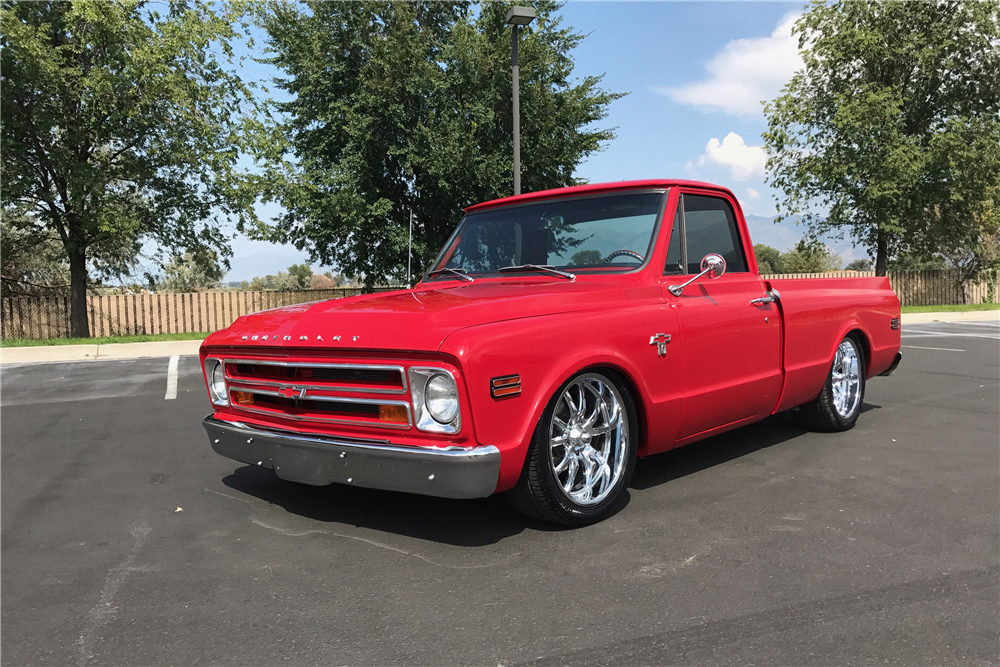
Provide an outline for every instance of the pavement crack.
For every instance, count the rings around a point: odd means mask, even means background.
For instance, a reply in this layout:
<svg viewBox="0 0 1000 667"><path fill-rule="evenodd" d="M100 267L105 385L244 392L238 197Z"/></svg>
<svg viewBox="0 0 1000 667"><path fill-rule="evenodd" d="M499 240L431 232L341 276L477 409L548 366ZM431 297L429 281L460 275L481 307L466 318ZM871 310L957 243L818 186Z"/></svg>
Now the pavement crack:
<svg viewBox="0 0 1000 667"><path fill-rule="evenodd" d="M78 638L79 654L77 664L83 667L92 656L91 651L96 633L103 626L111 622L117 616L118 608L115 604L115 597L127 579L129 572L133 571L133 563L143 548L151 531L143 512L138 520L128 528L134 540L131 550L124 560L109 570L98 603L88 611L86 623Z"/></svg>
<svg viewBox="0 0 1000 667"><path fill-rule="evenodd" d="M450 569L480 569L492 567L508 562L520 554L514 553L509 557L500 561L483 564L465 565L456 565L440 562L429 558L419 553L409 551L393 546L362 537L328 530L312 529L301 531L295 531L266 523L253 516L250 521L259 526L289 537L302 537L314 534L318 534L354 540L410 557L416 558L429 564Z"/></svg>
<svg viewBox="0 0 1000 667"><path fill-rule="evenodd" d="M261 508L256 507L251 501L241 498L220 492L205 487L204 490L210 493L234 500L244 503L248 505L252 508L257 511L262 511Z"/></svg>

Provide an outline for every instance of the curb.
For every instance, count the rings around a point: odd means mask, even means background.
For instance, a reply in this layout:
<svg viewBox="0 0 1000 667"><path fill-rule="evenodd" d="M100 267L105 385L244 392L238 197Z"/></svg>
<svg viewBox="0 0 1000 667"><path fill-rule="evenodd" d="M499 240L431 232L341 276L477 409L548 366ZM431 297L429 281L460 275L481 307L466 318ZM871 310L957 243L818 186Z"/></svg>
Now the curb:
<svg viewBox="0 0 1000 667"><path fill-rule="evenodd" d="M123 359L197 355L203 340L185 340L93 345L74 345L0 348L0 364L49 363L56 362Z"/></svg>
<svg viewBox="0 0 1000 667"><path fill-rule="evenodd" d="M902 313L901 319L902 324L907 324L931 322L996 321L1000 321L1000 310L991 310L989 311L947 312L909 313Z"/></svg>

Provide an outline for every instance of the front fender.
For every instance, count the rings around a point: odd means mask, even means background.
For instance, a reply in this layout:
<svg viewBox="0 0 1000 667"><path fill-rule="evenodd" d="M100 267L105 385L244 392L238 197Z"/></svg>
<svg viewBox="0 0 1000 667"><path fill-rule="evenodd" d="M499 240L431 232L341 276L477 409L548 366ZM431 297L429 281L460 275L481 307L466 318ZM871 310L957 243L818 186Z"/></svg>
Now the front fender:
<svg viewBox="0 0 1000 667"><path fill-rule="evenodd" d="M671 372L679 367L680 348L675 312L659 303L648 303L611 311L606 310L533 317L468 327L451 334L443 343L440 351L458 359L465 377L475 437L479 444L496 446L501 452L501 467L497 492L512 488L520 475L535 427L556 390L571 377L586 368L607 367L622 374L634 396L641 423L637 425L640 456L659 451L672 442L680 408L680 385ZM521 395L494 400L490 393L490 378L518 374L521 379ZM650 336L657 333L672 334L666 355L658 356L656 346L649 343Z"/></svg>

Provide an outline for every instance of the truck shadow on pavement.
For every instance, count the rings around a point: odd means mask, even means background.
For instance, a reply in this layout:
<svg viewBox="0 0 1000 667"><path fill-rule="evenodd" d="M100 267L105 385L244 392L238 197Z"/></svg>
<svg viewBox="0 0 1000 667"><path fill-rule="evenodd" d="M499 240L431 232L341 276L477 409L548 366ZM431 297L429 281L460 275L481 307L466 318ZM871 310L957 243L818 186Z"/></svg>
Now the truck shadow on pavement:
<svg viewBox="0 0 1000 667"><path fill-rule="evenodd" d="M794 439L811 432L790 412L786 411L772 416L762 421L669 451L651 456L638 462L629 488L645 490L668 482ZM861 414L882 406L864 403L861 409Z"/></svg>
<svg viewBox="0 0 1000 667"><path fill-rule="evenodd" d="M290 513L321 523L351 525L456 546L472 547L490 545L527 530L559 531L565 528L533 520L518 513L499 495L483 499L456 500L336 485L316 487L283 481L270 470L248 465L221 479L227 487L277 506ZM791 415L784 413L716 437L638 461L630 488L645 490L796 438L808 432ZM618 508L619 512L627 506L629 499L627 495ZM877 407L865 404L864 412Z"/></svg>

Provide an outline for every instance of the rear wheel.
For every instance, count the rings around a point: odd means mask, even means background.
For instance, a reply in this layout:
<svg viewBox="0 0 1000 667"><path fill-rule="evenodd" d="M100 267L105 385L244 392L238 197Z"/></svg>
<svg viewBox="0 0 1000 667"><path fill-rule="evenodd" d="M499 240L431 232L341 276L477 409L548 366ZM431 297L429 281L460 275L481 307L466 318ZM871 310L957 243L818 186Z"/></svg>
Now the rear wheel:
<svg viewBox="0 0 1000 667"><path fill-rule="evenodd" d="M860 414L865 390L865 360L858 341L852 336L848 336L843 339L838 347L825 384L818 398L800 409L799 414L808 425L824 430L835 431L846 431L854 426Z"/></svg>
<svg viewBox="0 0 1000 667"><path fill-rule="evenodd" d="M602 520L616 511L625 494L634 469L636 457L637 419L631 396L623 383L602 373L586 372L573 377L556 392L537 425L521 476L517 484L507 495L514 507L531 517L564 525L585 525Z"/></svg>

